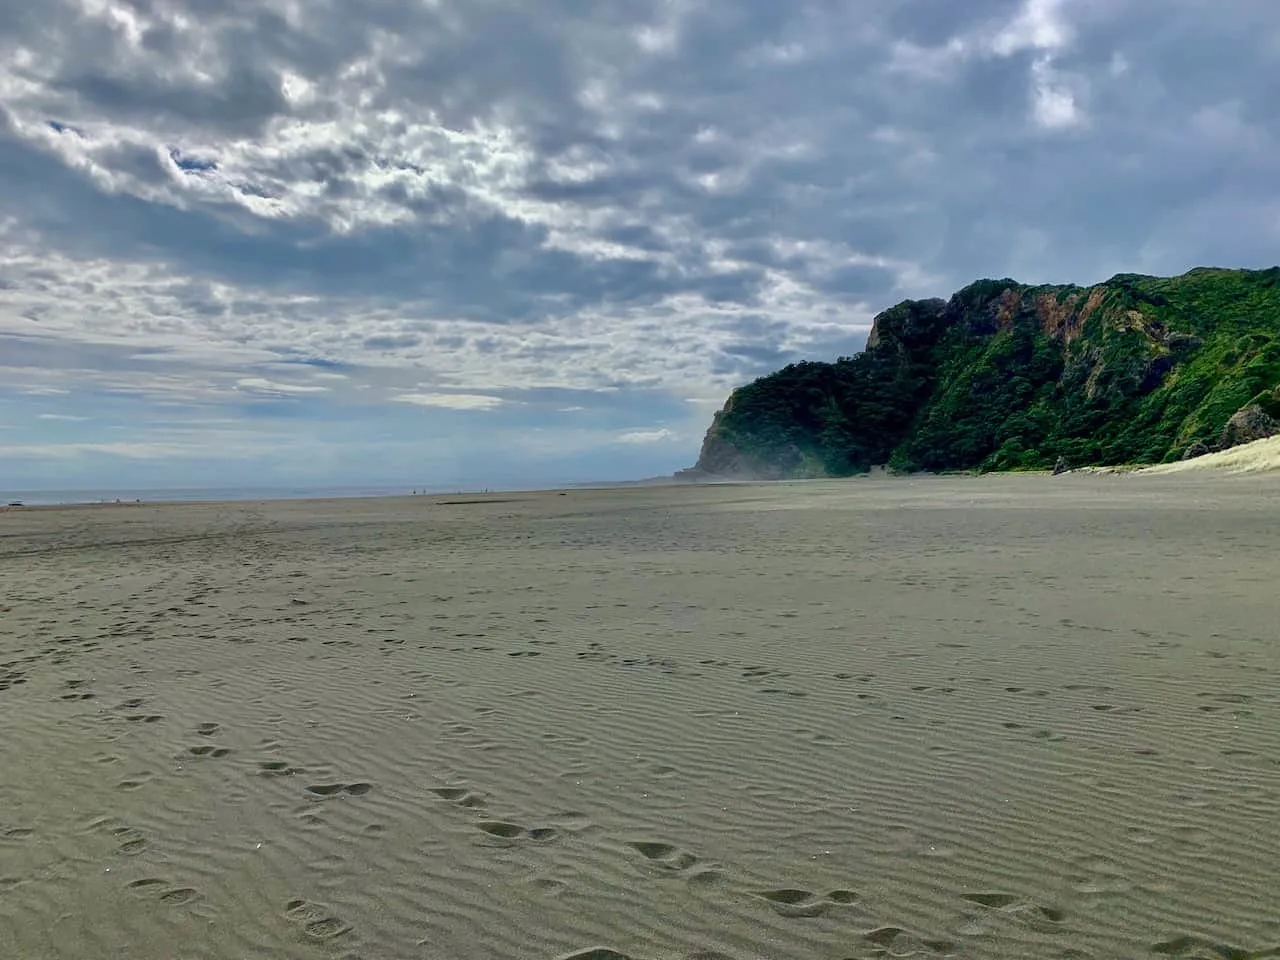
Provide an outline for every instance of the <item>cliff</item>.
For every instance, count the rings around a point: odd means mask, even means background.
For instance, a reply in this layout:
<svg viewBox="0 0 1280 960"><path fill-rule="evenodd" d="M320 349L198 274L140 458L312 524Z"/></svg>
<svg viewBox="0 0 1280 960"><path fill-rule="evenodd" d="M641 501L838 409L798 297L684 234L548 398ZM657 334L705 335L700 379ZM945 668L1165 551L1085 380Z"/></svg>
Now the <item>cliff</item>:
<svg viewBox="0 0 1280 960"><path fill-rule="evenodd" d="M881 464L899 471L998 470L1167 462L1275 433L1280 422L1280 268L1258 271L1198 268L1174 279L1122 274L1094 287L1025 285L1009 280L980 280L944 300L904 301L876 317L864 352L830 362L799 362L735 390L712 420L696 466L678 475L688 479L729 477L773 479L851 475Z"/></svg>

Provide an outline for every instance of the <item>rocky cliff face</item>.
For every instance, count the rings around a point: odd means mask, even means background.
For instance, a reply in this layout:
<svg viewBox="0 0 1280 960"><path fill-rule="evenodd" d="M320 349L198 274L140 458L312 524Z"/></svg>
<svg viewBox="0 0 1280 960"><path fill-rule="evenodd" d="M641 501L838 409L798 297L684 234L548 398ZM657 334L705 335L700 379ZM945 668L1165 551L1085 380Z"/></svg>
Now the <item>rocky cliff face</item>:
<svg viewBox="0 0 1280 960"><path fill-rule="evenodd" d="M773 445L764 456L753 450L750 445L737 442L732 432L720 426L725 420L734 420L734 394L730 396L723 408L714 415L712 423L705 435L696 465L677 474L681 479L784 479L813 474L813 465L806 465L804 452L797 443Z"/></svg>
<svg viewBox="0 0 1280 960"><path fill-rule="evenodd" d="M980 280L946 300L904 301L876 317L864 352L829 363L800 362L735 390L708 429L697 464L683 476L781 478L852 474L883 463L900 470L1015 469L1153 462L1176 459L1192 448L1210 450L1275 431L1280 414L1280 268L1263 271L1195 270L1175 279L1122 275L1093 287L1021 285L1011 280Z"/></svg>

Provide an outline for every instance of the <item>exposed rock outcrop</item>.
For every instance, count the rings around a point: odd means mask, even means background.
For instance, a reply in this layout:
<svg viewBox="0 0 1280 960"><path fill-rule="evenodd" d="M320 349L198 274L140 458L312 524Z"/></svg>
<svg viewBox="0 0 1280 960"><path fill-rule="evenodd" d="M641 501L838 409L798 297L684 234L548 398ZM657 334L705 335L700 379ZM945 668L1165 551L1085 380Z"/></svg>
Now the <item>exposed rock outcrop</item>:
<svg viewBox="0 0 1280 960"><path fill-rule="evenodd" d="M949 298L902 302L875 317L864 352L832 362L799 362L736 389L709 427L696 465L681 477L783 478L849 475L883 464L897 471L1043 469L1165 462L1278 433L1280 422L1280 267L1262 271L1197 269L1174 279L1123 274L1092 287L1022 285L1008 279L977 281Z"/></svg>
<svg viewBox="0 0 1280 960"><path fill-rule="evenodd" d="M1182 460L1190 460L1207 454L1213 452L1212 448L1202 441L1197 441L1186 448L1181 457Z"/></svg>
<svg viewBox="0 0 1280 960"><path fill-rule="evenodd" d="M1224 427L1217 448L1223 449L1269 437L1280 431L1280 422L1263 411L1258 404L1250 404L1239 410L1230 417Z"/></svg>

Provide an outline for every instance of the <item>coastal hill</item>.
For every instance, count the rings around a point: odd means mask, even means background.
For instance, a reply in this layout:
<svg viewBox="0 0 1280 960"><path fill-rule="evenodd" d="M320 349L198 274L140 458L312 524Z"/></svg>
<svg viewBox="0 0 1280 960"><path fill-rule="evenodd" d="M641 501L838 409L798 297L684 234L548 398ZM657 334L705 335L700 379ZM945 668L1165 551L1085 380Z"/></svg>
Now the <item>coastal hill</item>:
<svg viewBox="0 0 1280 960"><path fill-rule="evenodd" d="M676 475L685 480L729 478L781 479L853 475L881 465L896 471L1015 470L1171 462L1223 449L1280 432L1280 271L1279 267L1258 271L1199 268L1172 279L1122 273L1097 286L1028 286L1008 279L976 281L947 299L906 300L876 316L864 352L830 362L798 362L734 390L706 433L697 465Z"/></svg>

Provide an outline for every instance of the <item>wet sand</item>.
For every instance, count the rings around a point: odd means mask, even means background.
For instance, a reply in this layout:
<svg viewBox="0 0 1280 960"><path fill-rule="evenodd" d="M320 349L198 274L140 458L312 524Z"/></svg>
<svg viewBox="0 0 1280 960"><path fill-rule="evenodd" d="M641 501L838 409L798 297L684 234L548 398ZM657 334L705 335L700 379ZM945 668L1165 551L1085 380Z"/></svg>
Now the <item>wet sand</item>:
<svg viewBox="0 0 1280 960"><path fill-rule="evenodd" d="M15 510L0 515L0 957L25 958L630 958L1077 957L1231 957L1280 948L1280 532L1280 478L1191 475L902 479L349 501Z"/></svg>

